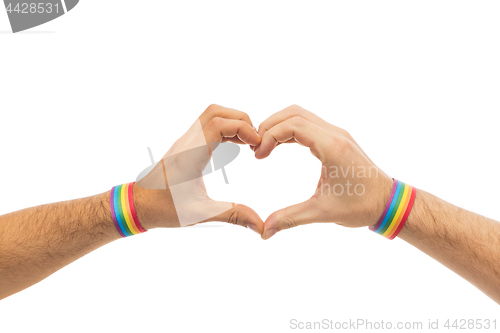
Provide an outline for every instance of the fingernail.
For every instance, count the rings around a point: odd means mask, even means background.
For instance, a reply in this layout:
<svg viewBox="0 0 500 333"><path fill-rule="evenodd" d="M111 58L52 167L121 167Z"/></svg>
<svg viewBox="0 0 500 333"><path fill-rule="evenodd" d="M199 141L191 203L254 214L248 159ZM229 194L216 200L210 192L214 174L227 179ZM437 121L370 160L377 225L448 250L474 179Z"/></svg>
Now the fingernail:
<svg viewBox="0 0 500 333"><path fill-rule="evenodd" d="M253 231L259 234L260 236L260 233L257 227L253 224L248 224L247 227L248 228Z"/></svg>
<svg viewBox="0 0 500 333"><path fill-rule="evenodd" d="M258 131L254 125L253 127L254 131L258 134Z"/></svg>
<svg viewBox="0 0 500 333"><path fill-rule="evenodd" d="M270 238L276 233L276 229L273 228L268 230L265 233L265 239L269 239Z"/></svg>

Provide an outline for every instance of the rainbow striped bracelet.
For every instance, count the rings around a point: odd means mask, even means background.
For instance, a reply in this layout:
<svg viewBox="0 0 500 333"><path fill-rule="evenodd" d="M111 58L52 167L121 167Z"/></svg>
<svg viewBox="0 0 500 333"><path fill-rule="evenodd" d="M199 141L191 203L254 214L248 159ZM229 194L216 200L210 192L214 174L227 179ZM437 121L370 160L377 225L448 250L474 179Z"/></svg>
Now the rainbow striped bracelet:
<svg viewBox="0 0 500 333"><path fill-rule="evenodd" d="M394 180L393 188L388 202L382 215L377 223L369 228L371 230L391 240L395 238L402 229L411 211L416 195L416 188L397 180Z"/></svg>
<svg viewBox="0 0 500 333"><path fill-rule="evenodd" d="M141 225L135 210L133 199L133 186L135 182L125 184L113 187L110 196L110 203L111 213L115 226L122 237L130 236L145 232L147 231Z"/></svg>

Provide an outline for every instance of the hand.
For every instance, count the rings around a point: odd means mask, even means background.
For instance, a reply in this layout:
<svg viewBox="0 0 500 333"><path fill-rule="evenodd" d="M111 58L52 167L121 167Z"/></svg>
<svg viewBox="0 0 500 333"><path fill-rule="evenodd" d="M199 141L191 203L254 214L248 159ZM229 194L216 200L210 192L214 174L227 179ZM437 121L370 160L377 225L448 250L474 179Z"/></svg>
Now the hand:
<svg viewBox="0 0 500 333"><path fill-rule="evenodd" d="M273 149L282 143L290 143L295 142L310 148L311 153L322 162L321 176L315 193L309 200L277 211L270 215L265 222L262 238L267 240L279 231L300 225L318 222L332 222L348 227L360 227L374 225L382 214L391 192L393 180L379 169L368 157L350 135L344 130L328 123L312 113L298 106L291 106L271 116L260 125L258 133L262 138L261 144L253 148L256 158L262 159L270 155Z"/></svg>
<svg viewBox="0 0 500 333"><path fill-rule="evenodd" d="M197 120L191 127L170 149L162 159L146 176L138 181L134 187L134 199L139 219L146 229L157 227L181 227L209 221L222 221L247 227L260 234L263 230L263 222L255 211L246 206L232 203L215 201L209 198L202 177L213 152L220 143L228 141L239 144L259 145L261 139L247 114L239 111L215 105L211 105Z"/></svg>

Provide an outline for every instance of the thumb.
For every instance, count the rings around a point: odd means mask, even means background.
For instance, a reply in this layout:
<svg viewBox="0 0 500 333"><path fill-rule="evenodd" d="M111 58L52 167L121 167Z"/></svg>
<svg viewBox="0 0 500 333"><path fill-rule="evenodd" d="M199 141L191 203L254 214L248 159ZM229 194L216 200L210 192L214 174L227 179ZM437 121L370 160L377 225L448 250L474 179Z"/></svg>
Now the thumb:
<svg viewBox="0 0 500 333"><path fill-rule="evenodd" d="M264 232L262 233L262 237L265 241L270 238L279 231L306 224L315 223L318 219L318 207L313 199L310 199L305 202L290 206L272 213L266 220L264 224Z"/></svg>
<svg viewBox="0 0 500 333"><path fill-rule="evenodd" d="M220 214L216 216L210 218L202 222L217 221L224 222L241 226L246 227L257 233L261 235L264 229L264 225L262 220L258 214L254 210L249 207L244 205L224 202L214 202L213 204L222 206L227 207L228 203L231 207L232 204L232 209L227 210Z"/></svg>

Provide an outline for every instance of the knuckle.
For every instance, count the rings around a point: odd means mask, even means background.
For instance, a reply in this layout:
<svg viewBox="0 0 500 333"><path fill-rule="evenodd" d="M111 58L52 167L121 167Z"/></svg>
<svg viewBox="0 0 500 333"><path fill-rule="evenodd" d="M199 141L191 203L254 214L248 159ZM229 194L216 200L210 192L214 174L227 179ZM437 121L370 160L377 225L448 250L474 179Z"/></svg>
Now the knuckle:
<svg viewBox="0 0 500 333"><path fill-rule="evenodd" d="M212 105L209 105L206 109L204 113L209 114L214 114L217 110L219 107L219 106L215 104L210 104Z"/></svg>
<svg viewBox="0 0 500 333"><path fill-rule="evenodd" d="M211 128L219 128L223 125L224 121L224 119L220 117L213 117L208 124Z"/></svg>
<svg viewBox="0 0 500 333"><path fill-rule="evenodd" d="M266 131L263 135L262 139L264 140L264 138L273 138L274 140L275 136L276 128L272 127L274 128L272 128Z"/></svg>
<svg viewBox="0 0 500 333"><path fill-rule="evenodd" d="M304 109L298 105L294 104L285 109L288 114L291 115L300 115L303 111Z"/></svg>
<svg viewBox="0 0 500 333"><path fill-rule="evenodd" d="M346 130L341 128L338 128L339 131L343 136L347 138L351 138L351 137L350 133Z"/></svg>
<svg viewBox="0 0 500 333"><path fill-rule="evenodd" d="M291 108L293 110L298 111L302 111L303 109L302 107L296 104L292 104L289 108Z"/></svg>
<svg viewBox="0 0 500 333"><path fill-rule="evenodd" d="M299 116L292 116L294 117L290 118L290 122L293 126L300 127L304 125L305 119Z"/></svg>
<svg viewBox="0 0 500 333"><path fill-rule="evenodd" d="M342 136L333 136L332 141L334 148L337 151L341 154L349 153L352 149L352 145L351 141L347 138Z"/></svg>

